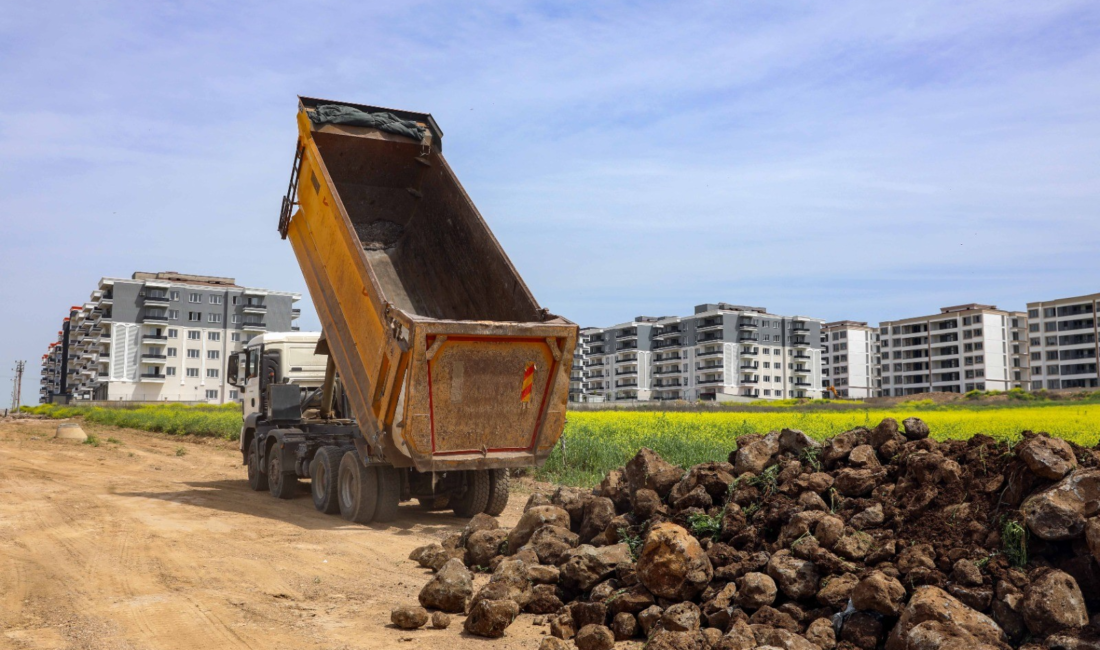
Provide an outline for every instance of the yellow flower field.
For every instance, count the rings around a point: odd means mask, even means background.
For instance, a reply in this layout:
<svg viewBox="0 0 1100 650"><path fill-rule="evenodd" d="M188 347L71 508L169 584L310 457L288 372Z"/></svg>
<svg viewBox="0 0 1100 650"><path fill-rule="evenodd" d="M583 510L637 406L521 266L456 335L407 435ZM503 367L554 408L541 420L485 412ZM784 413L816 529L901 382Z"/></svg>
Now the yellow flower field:
<svg viewBox="0 0 1100 650"><path fill-rule="evenodd" d="M543 478L572 485L591 485L599 481L608 470L620 466L641 447L652 448L670 461L685 467L702 462L727 458L737 436L785 428L800 429L814 438L823 439L858 426L873 427L884 418L892 417L900 421L909 416L921 417L929 426L935 439L966 438L979 432L1013 444L1024 430L1045 431L1084 446L1095 446L1100 439L1100 404L1063 403L1038 405L995 407L917 407L906 405L885 409L811 410L705 412L588 411L570 413L563 440L539 474Z"/></svg>

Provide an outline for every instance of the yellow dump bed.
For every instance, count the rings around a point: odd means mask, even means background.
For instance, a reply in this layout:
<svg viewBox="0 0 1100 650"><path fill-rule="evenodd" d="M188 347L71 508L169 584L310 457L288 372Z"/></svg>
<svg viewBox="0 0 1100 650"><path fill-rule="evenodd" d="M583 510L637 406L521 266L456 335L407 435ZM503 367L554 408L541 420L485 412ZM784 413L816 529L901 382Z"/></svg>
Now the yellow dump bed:
<svg viewBox="0 0 1100 650"><path fill-rule="evenodd" d="M532 466L543 462L563 431L570 370L578 327L540 308L442 155L442 132L430 115L300 97L298 117L299 136L295 169L278 229L291 243L318 313L329 349L373 461L424 471Z"/></svg>

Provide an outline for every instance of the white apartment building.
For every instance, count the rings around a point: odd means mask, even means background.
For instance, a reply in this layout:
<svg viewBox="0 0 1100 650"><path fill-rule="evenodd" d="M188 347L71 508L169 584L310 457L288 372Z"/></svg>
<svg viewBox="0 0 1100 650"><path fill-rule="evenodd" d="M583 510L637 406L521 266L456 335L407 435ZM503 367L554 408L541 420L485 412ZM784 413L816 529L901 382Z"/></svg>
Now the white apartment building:
<svg viewBox="0 0 1100 650"><path fill-rule="evenodd" d="M591 394L607 400L742 400L753 399L816 398L821 396L820 352L815 343L820 335L822 320L796 316L787 317L770 314L763 308L717 303L699 305L692 316L639 317L628 323L592 330L585 359L586 385Z"/></svg>
<svg viewBox="0 0 1100 650"><path fill-rule="evenodd" d="M67 325L68 360L61 359L55 372L67 375L65 390L54 380L52 359L60 345L52 344L45 360L42 401L51 401L60 394L74 400L174 401L224 403L238 399L237 390L225 383L228 357L253 337L267 331L295 331L299 310L292 305L302 297L298 294L238 286L232 278L180 274L175 272L153 273L137 272L130 278L102 278L88 303L71 309Z"/></svg>
<svg viewBox="0 0 1100 650"><path fill-rule="evenodd" d="M847 321L826 322L821 330L821 355L823 396L858 399L882 396L882 373L879 329L860 321Z"/></svg>
<svg viewBox="0 0 1100 650"><path fill-rule="evenodd" d="M595 330L592 328L580 329L572 363L570 379L569 402L582 402L593 401L586 385L585 370L584 364L589 345L589 338Z"/></svg>
<svg viewBox="0 0 1100 650"><path fill-rule="evenodd" d="M1004 390L1029 387L1026 313L1000 310L994 306L973 303L942 308L938 314L882 322L880 326L883 395L898 396L930 392L967 392L971 390Z"/></svg>
<svg viewBox="0 0 1100 650"><path fill-rule="evenodd" d="M1031 389L1100 389L1097 361L1100 350L1100 331L1097 320L1097 311L1100 307L1100 293L1083 296L1028 303L1028 339L1030 350Z"/></svg>

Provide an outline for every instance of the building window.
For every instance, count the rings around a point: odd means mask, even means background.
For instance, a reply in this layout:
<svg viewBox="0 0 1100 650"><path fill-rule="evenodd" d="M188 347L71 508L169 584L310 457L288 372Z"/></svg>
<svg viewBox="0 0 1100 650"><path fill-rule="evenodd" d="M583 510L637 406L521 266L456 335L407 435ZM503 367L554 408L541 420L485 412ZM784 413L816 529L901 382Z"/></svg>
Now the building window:
<svg viewBox="0 0 1100 650"><path fill-rule="evenodd" d="M166 356L170 358L178 356L177 355L177 348L173 347L170 347L166 349Z"/></svg>
<svg viewBox="0 0 1100 650"><path fill-rule="evenodd" d="M200 358L200 351L196 349L188 349L187 352L187 358L197 359Z"/></svg>
<svg viewBox="0 0 1100 650"><path fill-rule="evenodd" d="M222 323L222 315L219 313L208 313L208 323Z"/></svg>
<svg viewBox="0 0 1100 650"><path fill-rule="evenodd" d="M219 391L215 389L216 390L206 390L206 398L209 399L217 399L219 395L218 396Z"/></svg>
<svg viewBox="0 0 1100 650"><path fill-rule="evenodd" d="M167 320L178 320L180 314L179 310L171 309L167 310Z"/></svg>
<svg viewBox="0 0 1100 650"><path fill-rule="evenodd" d="M231 341L234 342L240 342L240 333L236 332L235 332L231 334Z"/></svg>
<svg viewBox="0 0 1100 650"><path fill-rule="evenodd" d="M231 322L234 324L239 324L240 322L240 315L238 314L234 314L233 316L232 314Z"/></svg>
<svg viewBox="0 0 1100 650"><path fill-rule="evenodd" d="M188 322L201 322L201 312L188 312Z"/></svg>
<svg viewBox="0 0 1100 650"><path fill-rule="evenodd" d="M208 340L213 341L220 341L220 332L212 331L213 332L208 332Z"/></svg>
<svg viewBox="0 0 1100 650"><path fill-rule="evenodd" d="M167 367L165 370L166 376L175 376L176 374L176 368L174 367ZM174 355L170 355L168 356L172 356Z"/></svg>
<svg viewBox="0 0 1100 650"><path fill-rule="evenodd" d="M178 329L170 328L167 330L167 334L168 338L173 339L178 338Z"/></svg>
<svg viewBox="0 0 1100 650"><path fill-rule="evenodd" d="M218 359L220 356L220 350L207 350L207 359Z"/></svg>
<svg viewBox="0 0 1100 650"><path fill-rule="evenodd" d="M201 293L189 293L189 303L201 303Z"/></svg>
<svg viewBox="0 0 1100 650"><path fill-rule="evenodd" d="M206 376L209 378L217 378L219 375L219 370L214 368L210 368L212 369L207 369Z"/></svg>
<svg viewBox="0 0 1100 650"><path fill-rule="evenodd" d="M188 340L201 340L201 331L197 330L188 331Z"/></svg>
<svg viewBox="0 0 1100 650"><path fill-rule="evenodd" d="M223 296L219 294L209 294L209 304L218 305L223 304Z"/></svg>
<svg viewBox="0 0 1100 650"><path fill-rule="evenodd" d="M230 390L229 395L230 399L237 399L239 398L239 394L238 390Z"/></svg>
<svg viewBox="0 0 1100 650"><path fill-rule="evenodd" d="M180 291L176 290L173 290L169 292L170 298L170 300L175 301L179 301L180 299Z"/></svg>
<svg viewBox="0 0 1100 650"><path fill-rule="evenodd" d="M187 368L187 377L195 378L199 377L199 368Z"/></svg>

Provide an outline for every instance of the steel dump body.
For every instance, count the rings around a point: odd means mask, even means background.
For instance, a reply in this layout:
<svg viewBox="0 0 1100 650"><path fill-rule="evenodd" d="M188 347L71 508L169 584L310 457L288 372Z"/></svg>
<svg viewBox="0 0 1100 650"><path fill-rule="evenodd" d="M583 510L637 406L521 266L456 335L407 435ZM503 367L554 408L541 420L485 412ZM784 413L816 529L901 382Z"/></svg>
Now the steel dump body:
<svg viewBox="0 0 1100 650"><path fill-rule="evenodd" d="M577 326L540 308L443 157L440 130L430 115L301 97L298 114L300 165L290 191L296 191L298 209L289 215L290 198L279 229L290 240L320 318L326 342L366 443L369 460L425 471L533 466L543 462L564 428L570 367L577 336ZM313 123L309 113L324 104L340 104L371 112L388 111L426 126L422 141L368 127Z"/></svg>

